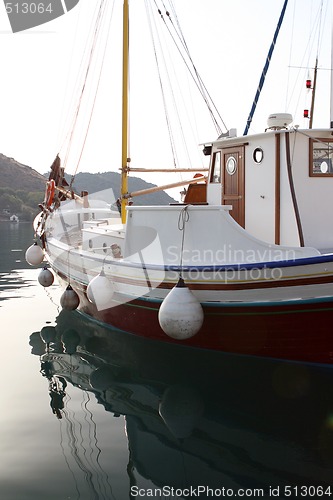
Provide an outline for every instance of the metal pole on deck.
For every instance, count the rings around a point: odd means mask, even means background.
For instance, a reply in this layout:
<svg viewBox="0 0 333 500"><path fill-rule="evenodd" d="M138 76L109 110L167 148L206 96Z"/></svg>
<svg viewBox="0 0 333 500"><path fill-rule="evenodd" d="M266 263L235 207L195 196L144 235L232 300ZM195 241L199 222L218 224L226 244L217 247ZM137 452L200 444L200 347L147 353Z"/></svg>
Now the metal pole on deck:
<svg viewBox="0 0 333 500"><path fill-rule="evenodd" d="M333 128L333 72L333 22L333 2L331 2L331 64L330 71L331 75L330 80L330 128Z"/></svg>
<svg viewBox="0 0 333 500"><path fill-rule="evenodd" d="M129 79L128 75L129 69L129 7L128 0L124 0L123 7L123 71L122 94L122 152L121 175L121 213L122 223L126 223L126 207L129 201L124 197L128 192L128 114L128 95L129 85L128 81Z"/></svg>

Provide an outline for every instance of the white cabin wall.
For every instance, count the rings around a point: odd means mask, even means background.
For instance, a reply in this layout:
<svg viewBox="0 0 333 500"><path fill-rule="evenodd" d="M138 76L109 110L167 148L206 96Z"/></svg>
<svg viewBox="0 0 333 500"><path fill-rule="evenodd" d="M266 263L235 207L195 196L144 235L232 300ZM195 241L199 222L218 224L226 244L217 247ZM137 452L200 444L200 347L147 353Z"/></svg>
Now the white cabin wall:
<svg viewBox="0 0 333 500"><path fill-rule="evenodd" d="M333 248L333 177L310 177L309 172L309 137L299 132L290 135L290 146L293 154L292 159L295 158L293 162L293 175L296 194L300 215L303 232L305 246L309 246L324 250ZM323 131L309 131L307 135L314 137L322 138L327 137L332 140L329 130Z"/></svg>
<svg viewBox="0 0 333 500"><path fill-rule="evenodd" d="M299 130L270 131L253 136L224 138L213 145L213 150L230 149L244 144L245 155L244 163L245 167L245 229L251 234L257 238L270 243L274 243L278 234L280 245L300 246L300 239L288 172L286 149L286 134L289 134L290 144L290 154L292 166L292 174L305 245L321 249L333 248L333 177L309 177L309 135L324 138L325 135L331 139L330 131L311 130L306 131L306 135ZM222 188L221 184L207 184L207 200L210 205L220 204ZM278 133L280 140L280 200L276 199L276 175L277 161L276 149L278 142L276 138ZM261 163L256 163L253 158L253 152L258 146L263 150L264 156ZM279 227L275 226L279 220Z"/></svg>
<svg viewBox="0 0 333 500"><path fill-rule="evenodd" d="M275 228L274 224L275 218L275 146L274 135L268 132L267 134L263 134L250 141L245 147L245 229L257 238L270 243L275 243ZM253 158L253 153L256 148L262 148L264 155L261 163L256 163Z"/></svg>
<svg viewBox="0 0 333 500"><path fill-rule="evenodd" d="M207 200L209 204L214 205L219 205L221 204L222 194L222 187L221 183L214 183L208 182L207 185Z"/></svg>
<svg viewBox="0 0 333 500"><path fill-rule="evenodd" d="M295 212L290 187L287 165L286 154L285 131L278 132L270 131L251 139L245 149L245 184L246 188L245 199L245 214L246 220L245 229L258 238L271 243L275 243L276 233L279 234L279 245L299 246L300 242ZM277 143L276 134L279 134L280 142L280 201L276 197L277 177L276 173L277 165ZM255 163L253 156L254 149L259 147L263 150L264 156L261 163ZM279 220L279 228L275 227Z"/></svg>

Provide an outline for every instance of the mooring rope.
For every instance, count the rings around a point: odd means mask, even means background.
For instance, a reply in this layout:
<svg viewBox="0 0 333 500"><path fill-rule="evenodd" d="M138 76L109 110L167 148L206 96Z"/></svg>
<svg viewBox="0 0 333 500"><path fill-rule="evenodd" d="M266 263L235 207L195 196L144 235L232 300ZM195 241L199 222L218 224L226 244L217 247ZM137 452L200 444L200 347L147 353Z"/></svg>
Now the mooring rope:
<svg viewBox="0 0 333 500"><path fill-rule="evenodd" d="M178 223L178 229L183 232L182 233L181 251L180 256L180 269L179 276L182 277L183 252L185 237L185 228L186 224L189 220L189 214L188 209L190 205L186 205L180 212L179 214Z"/></svg>

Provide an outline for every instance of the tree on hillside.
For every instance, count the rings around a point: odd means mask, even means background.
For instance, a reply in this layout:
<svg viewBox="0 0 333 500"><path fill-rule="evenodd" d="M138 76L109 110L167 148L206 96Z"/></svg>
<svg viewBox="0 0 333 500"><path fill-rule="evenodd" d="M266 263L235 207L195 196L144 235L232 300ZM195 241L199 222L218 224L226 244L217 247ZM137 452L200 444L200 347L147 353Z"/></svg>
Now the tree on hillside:
<svg viewBox="0 0 333 500"><path fill-rule="evenodd" d="M5 193L0 196L0 208L3 209L7 209L12 212L20 212L22 204L21 200L14 195L9 193Z"/></svg>
<svg viewBox="0 0 333 500"><path fill-rule="evenodd" d="M1 196L6 193L7 194L14 195L14 197L16 193L15 190L9 187L0 187L0 196Z"/></svg>
<svg viewBox="0 0 333 500"><path fill-rule="evenodd" d="M29 192L27 196L26 204L30 206L30 207L34 207L37 208L40 203L42 203L44 196L44 194L40 192Z"/></svg>
<svg viewBox="0 0 333 500"><path fill-rule="evenodd" d="M16 196L20 198L24 203L27 203L28 199L29 192L25 191L27 190L21 190L21 189L16 191Z"/></svg>

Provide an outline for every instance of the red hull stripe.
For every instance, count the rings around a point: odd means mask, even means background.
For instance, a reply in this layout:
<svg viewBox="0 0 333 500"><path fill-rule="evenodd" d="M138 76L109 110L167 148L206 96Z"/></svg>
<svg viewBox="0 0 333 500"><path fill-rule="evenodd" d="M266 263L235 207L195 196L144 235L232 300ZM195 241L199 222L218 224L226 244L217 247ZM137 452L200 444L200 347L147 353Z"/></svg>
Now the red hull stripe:
<svg viewBox="0 0 333 500"><path fill-rule="evenodd" d="M271 305L266 306L256 305L252 307L242 306L235 308L222 303L220 308L203 305L205 316L203 325L200 331L192 338L182 341L171 339L162 331L158 322L158 312L160 303L155 300L150 303L147 298L121 304L114 303L114 307L99 311L87 299L84 287L72 280L71 285L80 294L80 310L98 321L124 332L155 340L179 344L189 347L203 348L238 354L315 363L333 364L333 338L332 334L333 314L333 303L330 307L327 302L308 304L293 303L283 304L275 307Z"/></svg>

